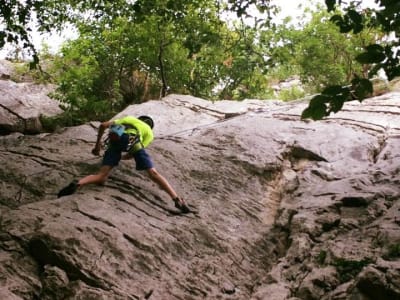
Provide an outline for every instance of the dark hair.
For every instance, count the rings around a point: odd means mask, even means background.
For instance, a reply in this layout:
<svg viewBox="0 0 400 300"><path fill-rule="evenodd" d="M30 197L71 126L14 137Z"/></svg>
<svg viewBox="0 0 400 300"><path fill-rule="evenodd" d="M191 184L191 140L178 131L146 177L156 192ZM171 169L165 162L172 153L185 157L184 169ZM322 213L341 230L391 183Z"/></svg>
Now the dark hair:
<svg viewBox="0 0 400 300"><path fill-rule="evenodd" d="M152 128L154 127L154 122L152 118L148 116L144 115L140 116L139 115L138 119L146 123Z"/></svg>

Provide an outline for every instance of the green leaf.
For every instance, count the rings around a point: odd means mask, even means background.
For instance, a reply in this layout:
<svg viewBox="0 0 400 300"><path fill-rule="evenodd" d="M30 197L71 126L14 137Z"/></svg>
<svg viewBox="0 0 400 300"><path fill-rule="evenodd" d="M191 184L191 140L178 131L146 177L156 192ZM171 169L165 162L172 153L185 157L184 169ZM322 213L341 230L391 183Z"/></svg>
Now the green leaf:
<svg viewBox="0 0 400 300"><path fill-rule="evenodd" d="M386 57L384 53L380 52L365 52L356 56L356 60L361 63L366 64L380 63L380 62L384 61Z"/></svg>
<svg viewBox="0 0 400 300"><path fill-rule="evenodd" d="M394 65L386 65L383 67L387 76L389 81L390 81L395 78L400 76L400 66Z"/></svg>
<svg viewBox="0 0 400 300"><path fill-rule="evenodd" d="M363 24L354 24L353 27L353 33L356 34L360 33L364 28Z"/></svg>
<svg viewBox="0 0 400 300"><path fill-rule="evenodd" d="M327 106L324 104L320 104L318 105L310 106L304 110L301 116L302 119L307 119L320 120L327 115Z"/></svg>
<svg viewBox="0 0 400 300"><path fill-rule="evenodd" d="M361 24L363 19L361 15L357 12L356 11L351 9L347 13L349 17L352 21L353 22L356 24Z"/></svg>
<svg viewBox="0 0 400 300"><path fill-rule="evenodd" d="M322 92L323 95L327 95L332 96L337 95L343 93L343 87L339 85L333 85L335 86L330 86L324 89Z"/></svg>
<svg viewBox="0 0 400 300"><path fill-rule="evenodd" d="M340 25L340 33L349 33L353 28L350 24L344 23Z"/></svg>
<svg viewBox="0 0 400 300"><path fill-rule="evenodd" d="M319 120L326 116L328 114L327 111L327 105L324 103L330 99L323 95L316 95L316 96L312 98L310 102L308 107L304 110L301 116L302 119L306 119L310 118L314 120Z"/></svg>
<svg viewBox="0 0 400 300"><path fill-rule="evenodd" d="M329 102L329 97L326 96L322 94L321 94L314 96L310 101L310 105L312 106L322 104Z"/></svg>
<svg viewBox="0 0 400 300"><path fill-rule="evenodd" d="M336 113L341 110L345 101L344 102L344 97L334 97L330 102L330 112L332 112Z"/></svg>
<svg viewBox="0 0 400 300"><path fill-rule="evenodd" d="M390 20L385 17L382 13L378 12L377 11L376 16L377 22L382 26L384 31L389 31L391 27Z"/></svg>
<svg viewBox="0 0 400 300"><path fill-rule="evenodd" d="M352 81L353 91L358 100L360 100L360 101L373 93L373 86L371 82L367 79L361 79L357 78Z"/></svg>
<svg viewBox="0 0 400 300"><path fill-rule="evenodd" d="M342 24L344 21L342 17L343 16L337 15L335 15L331 17L330 20L332 22L337 25Z"/></svg>
<svg viewBox="0 0 400 300"><path fill-rule="evenodd" d="M357 61L361 63L370 64L375 63L379 63L386 59L385 50L382 46L375 44L373 44L366 47L366 52L359 54L356 58Z"/></svg>
<svg viewBox="0 0 400 300"><path fill-rule="evenodd" d="M385 16L392 17L399 12L400 8L400 3L397 1L393 1L390 3L385 3L385 8L382 12Z"/></svg>
<svg viewBox="0 0 400 300"><path fill-rule="evenodd" d="M326 6L327 6L328 12L333 11L335 8L336 1L334 0L325 0Z"/></svg>
<svg viewBox="0 0 400 300"><path fill-rule="evenodd" d="M0 31L0 48L1 48L5 45L6 33L4 31Z"/></svg>
<svg viewBox="0 0 400 300"><path fill-rule="evenodd" d="M369 52L384 52L384 47L380 46L382 45L375 44L371 44L366 47L366 50Z"/></svg>

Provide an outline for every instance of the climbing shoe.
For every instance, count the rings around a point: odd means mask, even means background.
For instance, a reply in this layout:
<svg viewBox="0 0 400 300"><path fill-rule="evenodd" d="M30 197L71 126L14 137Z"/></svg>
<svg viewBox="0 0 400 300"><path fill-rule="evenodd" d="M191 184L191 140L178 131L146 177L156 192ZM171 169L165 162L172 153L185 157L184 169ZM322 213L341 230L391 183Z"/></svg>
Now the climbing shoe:
<svg viewBox="0 0 400 300"><path fill-rule="evenodd" d="M58 194L58 198L65 196L70 195L75 193L79 186L79 185L77 180L73 180L69 185L60 190Z"/></svg>
<svg viewBox="0 0 400 300"><path fill-rule="evenodd" d="M175 204L175 207L179 209L182 213L186 213L185 214L190 212L190 210L186 203L185 204L184 200L178 197L174 198L173 200Z"/></svg>

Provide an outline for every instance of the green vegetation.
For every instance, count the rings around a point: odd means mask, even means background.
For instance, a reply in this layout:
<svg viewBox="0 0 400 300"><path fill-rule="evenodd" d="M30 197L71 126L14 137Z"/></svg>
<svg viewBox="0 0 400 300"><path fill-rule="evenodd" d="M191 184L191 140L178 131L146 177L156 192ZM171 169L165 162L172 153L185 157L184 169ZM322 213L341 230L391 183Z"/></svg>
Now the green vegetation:
<svg viewBox="0 0 400 300"><path fill-rule="evenodd" d="M41 115L40 117L40 121L42 125L44 131L49 132L53 132L60 128L72 126L76 125L80 125L82 122L82 120L76 118L66 111L66 112L57 116L52 117L48 117Z"/></svg>
<svg viewBox="0 0 400 300"><path fill-rule="evenodd" d="M5 25L0 31L0 48L7 42L22 43L22 47L34 57L29 67L40 66L30 75L37 82L51 81L59 86L54 96L63 103L66 116L61 118L65 123L107 119L130 104L158 98L170 93L189 94L211 100L225 99L240 100L248 98L268 99L274 96L272 84L294 76L300 77L302 87L295 86L279 91L275 96L286 101L317 93L311 100L308 108L302 114L303 118L319 119L339 111L346 101L357 99L361 101L373 92L371 80L381 68L391 80L400 74L397 47L399 39L387 40L388 34L400 34L398 1L377 0L382 6L379 10L361 9L354 0L346 6L339 1L325 0L327 6L305 11L300 24L293 24L289 18L281 24L273 24L271 17L276 11L268 0L224 1L207 0L143 1L106 0L94 2L90 1L34 1L20 2L16 1L0 3L0 18ZM30 21L33 15L37 15L38 29L43 32L62 28L66 24L74 24L80 36L75 40L66 42L59 53L53 56L46 51L37 53L29 39ZM263 14L249 22L249 10L254 4ZM26 66L21 66L15 76L23 78L28 73ZM226 22L224 16L229 13L236 13L238 20Z"/></svg>
<svg viewBox="0 0 400 300"><path fill-rule="evenodd" d="M388 260L400 258L400 244L398 243L396 244L391 244L388 248L388 250L384 258Z"/></svg>
<svg viewBox="0 0 400 300"><path fill-rule="evenodd" d="M311 20L300 24L293 25L285 24L276 37L284 40L283 46L277 49L279 54L281 52L285 53L280 62L287 69L286 63L290 61L291 73L299 75L302 81L311 93L319 92L325 87L329 85L336 85L345 84L354 78L358 77L362 78L366 77L368 72L371 67L357 62L352 59L361 53L364 46L367 44L376 42L379 33L375 30L371 30L367 32L361 32L354 35L344 34L340 33L337 27L329 20L333 15L325 11L321 6L316 12L311 12ZM305 15L303 19L308 19Z"/></svg>
<svg viewBox="0 0 400 300"><path fill-rule="evenodd" d="M302 118L320 119L338 111L342 108L344 102L357 99L361 101L373 92L373 87L370 80L382 69L385 73L389 81L400 75L400 66L399 61L400 53L397 49L399 42L399 38L391 39L387 38L391 35L398 37L400 30L400 16L399 12L400 4L397 0L377 0L376 3L380 5L380 9L362 9L358 7L355 1L350 1L347 7L343 8L343 13L333 15L330 20L337 25L342 34L358 34L364 31L372 30L376 30L381 33L376 41L371 43L366 43L362 49L363 51L355 57L355 61L364 65L371 66L366 78L362 77L356 76L346 85L332 85L325 88L320 94L315 96L310 102L309 106L303 113ZM329 11L333 11L341 1L331 0L325 0Z"/></svg>
<svg viewBox="0 0 400 300"><path fill-rule="evenodd" d="M317 259L318 264L323 265L325 263L327 255L327 251L323 250L321 250L318 255L316 259Z"/></svg>
<svg viewBox="0 0 400 300"><path fill-rule="evenodd" d="M347 260L342 258L337 258L333 264L336 268L339 274L339 278L342 283L348 281L352 279L358 274L359 274L364 267L372 263L372 259L366 258L360 261L351 260Z"/></svg>
<svg viewBox="0 0 400 300"><path fill-rule="evenodd" d="M282 89L279 94L278 96L280 100L287 101L299 99L305 97L306 95L304 91L298 87L295 87L297 86L286 89Z"/></svg>

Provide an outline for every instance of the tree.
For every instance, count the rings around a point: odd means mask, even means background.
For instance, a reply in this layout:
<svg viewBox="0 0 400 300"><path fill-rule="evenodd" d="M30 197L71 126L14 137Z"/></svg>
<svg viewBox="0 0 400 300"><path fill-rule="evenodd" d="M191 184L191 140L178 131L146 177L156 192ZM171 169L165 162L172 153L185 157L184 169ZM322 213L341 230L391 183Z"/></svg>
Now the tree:
<svg viewBox="0 0 400 300"><path fill-rule="evenodd" d="M320 94L315 96L310 102L308 107L303 111L302 118L321 119L333 113L338 112L346 101L359 100L360 102L373 92L373 88L371 80L380 70L384 71L389 81L400 75L400 67L399 60L400 52L397 50L399 46L400 24L400 2L396 0L376 0L379 5L379 9L362 9L358 6L356 1L351 1L348 6L342 7L343 13L334 15L331 19L340 29L343 34L351 33L356 34L371 28L380 30L386 37L394 36L394 39L383 39L378 43L369 44L365 46L364 51L354 58L359 62L365 64L371 64L372 68L368 73L368 78L355 77L348 85L334 85L326 87ZM329 11L333 11L341 1L330 0L325 1Z"/></svg>
<svg viewBox="0 0 400 300"><path fill-rule="evenodd" d="M152 99L165 96L167 92L180 93L189 93L195 96L211 99L221 97L235 99L242 99L264 89L260 89L267 63L263 56L264 48L257 49L261 44L255 45L257 31L242 23L230 29L220 18L220 7L213 7L214 1L205 0L194 5L183 6L177 15L165 1L146 3L140 7L140 19L135 13L110 19L105 17L85 21L77 23L80 34L79 38L66 44L57 62L59 68L63 70L59 77L58 98L68 104L68 111L87 117L105 118L106 114L99 115L101 107L110 114L132 103L141 101L149 90L154 91L150 94ZM144 82L141 92L135 84L144 75ZM221 91L215 88L221 86Z"/></svg>
<svg viewBox="0 0 400 300"><path fill-rule="evenodd" d="M260 74L264 74L262 67L267 66L265 58L271 54L266 47L249 43L254 40L240 37L240 32L233 33L239 37L231 52L226 52L223 66L215 67L218 60L214 55L210 60L205 54L215 50L221 58L225 54L213 47L212 42L218 35L219 26L206 26L210 31L210 35L202 30L193 34L193 46L180 47L187 41L191 40L189 31L183 27L189 24L190 11L207 15L207 7L220 8L223 2L216 0L183 0L151 1L139 0L135 1L117 0L86 1L66 0L62 1L50 0L46 1L32 0L26 1L9 0L0 2L0 19L3 25L0 29L0 47L4 46L5 42L22 43L23 48L31 50L33 57L32 67L38 63L38 56L30 40L29 34L32 30L33 24L37 24L38 31L48 31L61 28L67 21L77 25L83 21L89 23L94 20L106 26L121 17L131 24L138 24L153 17L156 25L154 29L155 39L151 40L157 48L157 60L153 63L145 64L145 68L155 68L162 83L162 93L176 82L184 83L180 86L199 93L201 86L191 79L205 78L211 73L210 83L214 83L217 78L221 78L224 85L223 95L233 96L239 94L239 98L246 95L253 88L251 84L260 80ZM360 75L352 77L349 85L324 83L330 85L310 101L308 108L302 114L303 118L319 119L340 110L345 102L354 99L362 100L372 93L372 84L370 80L380 70L384 70L389 80L400 75L398 40L400 32L400 3L396 0L375 0L380 5L379 9L361 9L358 5L361 1L349 1L347 6L340 0L325 0L329 12L336 9L340 12L331 18L343 34L357 33L373 28L382 31L386 37L392 35L396 38L392 40L386 39L366 46L363 52L354 57L358 62L372 66L365 79ZM256 6L264 15L257 23L267 28L271 26L270 21L274 9L269 0L227 0L226 5L227 9L236 13L240 17L248 16L251 9ZM180 69L190 73L186 78L181 76ZM179 54L179 60L174 60L174 54ZM246 61L247 53L251 53L250 59ZM182 59L186 54L191 60ZM110 80L112 87L117 82ZM243 68L245 76L239 72ZM206 68L206 64L211 67L214 62L214 67ZM172 30L177 36L170 34ZM115 57L117 62L121 57ZM260 38L254 34L255 39ZM197 25L202 23L196 21Z"/></svg>
<svg viewBox="0 0 400 300"><path fill-rule="evenodd" d="M85 12L90 11L94 14L102 14L112 11L111 8L118 6L122 2L110 0L110 1L105 0L96 2L90 1L77 1L73 0L65 1L51 0L47 1L33 0L26 1L10 0L0 2L0 20L2 25L0 28L0 49L7 43L19 44L31 54L33 59L31 66L33 69L38 64L39 58L36 50L32 42L30 34L35 28L40 32L48 32L61 29L64 24L68 22L75 23L76 19L81 17Z"/></svg>
<svg viewBox="0 0 400 300"><path fill-rule="evenodd" d="M273 41L275 45L273 53L273 58L276 66L274 72L278 77L285 79L294 76L299 76L303 84L310 93L320 92L325 87L331 85L344 85L355 77L366 78L366 73L371 66L354 61L354 57L361 53L366 45L376 42L380 36L378 30L368 30L355 34L344 34L340 32L336 25L329 20L333 14L327 12L320 6L315 10L306 10L300 19L300 23L296 24L291 23L291 19L284 20L283 24L278 26L274 32Z"/></svg>
<svg viewBox="0 0 400 300"><path fill-rule="evenodd" d="M260 97L259 91L265 90L267 83L265 79L265 71L269 68L270 60L266 54L267 50L267 44L260 43L259 28L248 25L243 22L237 22L229 34L227 34L223 42L223 47L225 54L223 62L219 67L218 71L220 91L217 94L219 99L232 99L241 100L247 97L254 97L257 93Z"/></svg>
<svg viewBox="0 0 400 300"><path fill-rule="evenodd" d="M219 18L217 8L213 8L210 1L203 1L201 7L197 1L195 6L188 5L180 14L176 15L165 6L165 1L154 7L155 3L146 4L139 19L136 14L109 19L105 18L87 20L77 23L80 35L77 40L68 42L61 50L62 54L57 60L58 68L63 70L59 76L58 98L68 104L68 111L87 117L97 116L97 120L105 118L106 114L99 115L101 107L110 114L129 104L142 101L147 91L151 90L151 99L166 95L167 90L178 93L190 93L196 96L211 96L213 87L218 83L219 75L213 66L221 65L225 54L223 40L228 39L230 32ZM135 81L144 75L144 80L142 94L135 93Z"/></svg>

